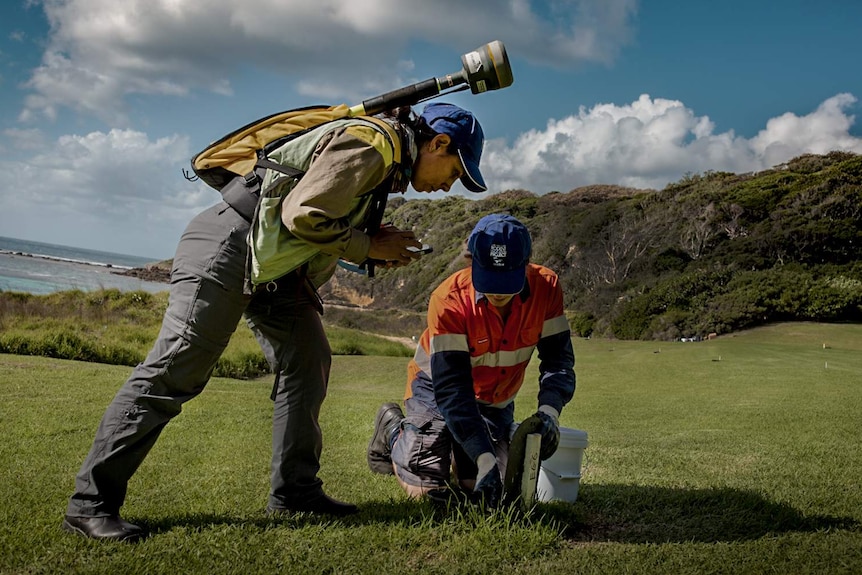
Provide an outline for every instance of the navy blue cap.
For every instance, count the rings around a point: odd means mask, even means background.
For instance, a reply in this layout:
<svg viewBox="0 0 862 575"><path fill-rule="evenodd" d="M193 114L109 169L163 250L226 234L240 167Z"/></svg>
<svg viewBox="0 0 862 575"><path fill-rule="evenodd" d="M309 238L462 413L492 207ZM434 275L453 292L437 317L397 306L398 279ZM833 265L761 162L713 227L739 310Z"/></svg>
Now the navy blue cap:
<svg viewBox="0 0 862 575"><path fill-rule="evenodd" d="M484 134L480 124L472 113L452 104L438 102L429 104L425 107L420 117L424 119L430 128L438 133L448 135L452 140L458 152L465 174L460 179L462 183L469 191L479 193L487 190L484 180L479 169L479 165L484 145Z"/></svg>
<svg viewBox="0 0 862 575"><path fill-rule="evenodd" d="M475 289L479 292L489 294L519 294L524 286L527 266L531 253L531 237L526 227L513 216L505 214L491 214L480 219L468 238L468 248L472 257L472 281Z"/></svg>

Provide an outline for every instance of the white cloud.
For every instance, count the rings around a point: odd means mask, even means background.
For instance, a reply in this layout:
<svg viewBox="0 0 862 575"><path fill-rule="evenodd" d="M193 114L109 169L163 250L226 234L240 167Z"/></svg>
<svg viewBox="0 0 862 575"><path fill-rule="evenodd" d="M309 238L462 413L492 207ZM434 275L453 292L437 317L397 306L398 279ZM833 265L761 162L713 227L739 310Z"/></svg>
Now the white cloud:
<svg viewBox="0 0 862 575"><path fill-rule="evenodd" d="M736 136L733 131L714 134L714 125L707 116L698 116L680 101L650 98L647 94L628 105L600 104L563 119L550 121L544 131L533 130L523 134L510 146L501 140L488 141L482 161L482 170L492 192L521 188L541 194L551 191L566 191L585 185L598 183L660 189L690 172L725 171L740 173L770 168L804 153L826 153L834 149L862 153L862 139L849 134L855 118L844 112L857 101L852 94L839 94L826 100L812 113L802 116L789 113L769 120L763 130L751 139Z"/></svg>
<svg viewBox="0 0 862 575"><path fill-rule="evenodd" d="M659 189L688 173L715 170L745 172L766 169L804 153L823 153L838 149L862 153L862 139L849 134L855 118L846 111L857 101L851 94L837 94L803 117L788 113L769 120L763 130L748 140L731 132L714 133L714 124L705 116L698 116L681 102L643 96L628 105L600 104L563 119L550 121L544 131L533 130L521 135L511 146L500 140L488 141L482 161L482 171L493 192L520 187L539 194L597 183ZM177 135L154 139L139 131L118 129L64 136L49 142L39 130L5 130L8 148L33 152L14 159L0 156L0 173L7 174L0 187L0 228L8 235L27 237L35 228L46 241L169 258L182 230L198 211L220 199L217 193L202 183L188 183L181 175L191 156L188 137Z"/></svg>
<svg viewBox="0 0 862 575"><path fill-rule="evenodd" d="M786 161L788 154L797 155L802 152L821 154L837 149L862 153L862 139L852 136L849 131L855 120L854 116L845 114L845 110L857 102L853 95L844 93L825 100L812 114L800 117L790 113L769 120L764 130L751 140L752 149L768 164L774 164Z"/></svg>
<svg viewBox="0 0 862 575"><path fill-rule="evenodd" d="M84 135L66 135L41 148L41 152L20 160L0 160L0 171L7 175L0 189L0 202L4 207L0 219L0 228L14 230L27 228L44 230L45 237L68 238L63 242L94 246L114 245L119 253L137 253L151 247L150 254L170 254L182 230L195 213L218 200L218 194L201 183L187 182L182 175L182 169L187 167L190 156L188 138L176 135L151 141L143 132L115 129L106 133L95 132ZM24 132L6 135L26 140L38 134ZM125 252L119 245L129 246Z"/></svg>
<svg viewBox="0 0 862 575"><path fill-rule="evenodd" d="M461 46L468 50L492 39L503 39L508 49L535 63L562 66L584 61L610 62L630 37L630 23L639 0L577 0L549 4L519 0L498 1L424 0L228 0L44 0L44 7L52 29L41 64L33 73L27 85L32 92L20 119L55 118L62 106L99 117L111 127L126 126L123 98L135 93L181 95L197 89L230 93L229 79L238 68L259 65L303 80L302 94L328 95L338 89L351 96L358 82L375 83L383 90L396 87L400 53L409 41L417 40L448 47Z"/></svg>
<svg viewBox="0 0 862 575"><path fill-rule="evenodd" d="M13 129L4 130L3 134L8 139L12 149L23 150L33 150L42 149L45 144L45 137L42 131L37 129Z"/></svg>

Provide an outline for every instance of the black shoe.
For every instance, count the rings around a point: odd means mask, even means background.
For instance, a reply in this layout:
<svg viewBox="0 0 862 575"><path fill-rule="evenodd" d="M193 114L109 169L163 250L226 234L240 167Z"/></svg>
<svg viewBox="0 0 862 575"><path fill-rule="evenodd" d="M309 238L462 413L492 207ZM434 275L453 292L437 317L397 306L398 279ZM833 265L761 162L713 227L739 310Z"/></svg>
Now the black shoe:
<svg viewBox="0 0 862 575"><path fill-rule="evenodd" d="M369 444L367 452L367 459L370 470L376 473L394 475L392 466L390 442L393 433L397 430L404 415L399 405L395 403L385 403L379 409L376 415L374 432Z"/></svg>
<svg viewBox="0 0 862 575"><path fill-rule="evenodd" d="M78 517L66 515L61 527L66 531L79 534L94 539L103 540L126 541L130 542L140 538L145 534L142 528L123 520L118 515L97 517Z"/></svg>
<svg viewBox="0 0 862 575"><path fill-rule="evenodd" d="M319 514L326 514L336 516L345 516L356 513L358 509L355 505L339 501L323 493L318 496L309 500L291 504L284 507L277 507L267 506L266 513L269 516L277 516L300 512L307 512Z"/></svg>

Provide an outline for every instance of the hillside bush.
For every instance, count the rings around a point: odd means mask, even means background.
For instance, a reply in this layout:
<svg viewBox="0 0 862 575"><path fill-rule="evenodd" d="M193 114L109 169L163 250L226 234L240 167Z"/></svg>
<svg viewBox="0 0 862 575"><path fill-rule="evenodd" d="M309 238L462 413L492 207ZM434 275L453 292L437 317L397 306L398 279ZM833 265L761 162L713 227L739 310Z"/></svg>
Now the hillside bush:
<svg viewBox="0 0 862 575"><path fill-rule="evenodd" d="M392 198L384 218L401 228L412 230L435 250L413 265L391 270L379 269L373 278L341 270L320 291L328 305L323 319L328 327L343 327L404 338L421 334L429 295L447 276L464 266L465 241L476 222L489 212L508 212L523 220L534 238L532 260L557 272L564 291L564 304L575 332L624 339L667 339L714 332L723 333L768 322L790 320L859 321L860 247L862 243L862 155L832 151L824 155L807 154L763 172L736 174L708 171L702 174L689 174L661 190L641 190L616 186L594 185L537 196L528 190L510 190L478 199L450 196L437 200ZM86 297L63 295L41 300L18 295L0 298L0 329L5 329L3 311L26 309L41 320L62 308L95 333L101 325L158 324L167 301L163 297L115 292ZM148 332L131 329L122 336L122 344L134 349L150 338ZM16 312L17 328L38 327ZM354 347L344 346L344 353L355 353ZM344 304L346 312L329 304Z"/></svg>
<svg viewBox="0 0 862 575"><path fill-rule="evenodd" d="M591 337L595 329L596 318L592 313L567 312L567 318L573 335L586 338Z"/></svg>

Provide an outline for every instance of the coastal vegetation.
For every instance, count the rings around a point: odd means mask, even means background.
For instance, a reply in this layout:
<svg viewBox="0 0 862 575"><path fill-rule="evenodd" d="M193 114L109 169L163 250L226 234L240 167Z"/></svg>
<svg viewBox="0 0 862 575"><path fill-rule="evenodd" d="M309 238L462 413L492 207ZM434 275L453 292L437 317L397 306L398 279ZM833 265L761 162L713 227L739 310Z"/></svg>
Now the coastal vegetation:
<svg viewBox="0 0 862 575"><path fill-rule="evenodd" d="M421 264L395 270L381 270L373 280L341 271L323 291L329 301L351 302L374 310L395 308L422 312L432 289L447 275L464 264L464 241L480 216L493 211L510 212L528 225L534 238L534 259L559 273L572 326L576 334L620 339L671 340L729 333L778 321L860 322L862 313L862 156L844 152L822 155L805 155L763 172L739 174L719 172L689 175L659 191L605 186L593 186L539 196L527 190L510 190L478 201L456 196L438 200L391 200L387 219L399 226L416 230L423 242L433 245L435 252L423 257Z"/></svg>
<svg viewBox="0 0 862 575"><path fill-rule="evenodd" d="M777 322L796 321L862 323L862 155L834 151L825 155L805 155L763 172L742 174L719 172L691 174L659 191L599 185L538 196L526 190L511 190L478 200L455 196L437 200L390 200L386 219L402 228L416 230L421 240L435 248L418 263L397 270L378 269L373 279L341 269L320 292L327 304L323 319L335 354L410 356L413 343L424 327L427 300L432 290L448 275L467 264L464 242L476 220L490 212L509 212L528 224L533 236L533 260L558 272L573 335L620 340L674 341L714 337ZM168 295L103 290L95 292L72 291L42 296L0 291L0 352L133 365L143 358L156 336ZM269 369L250 331L242 321L215 373L222 376L253 378ZM170 262L157 262L137 272L150 279L165 279Z"/></svg>
<svg viewBox="0 0 862 575"><path fill-rule="evenodd" d="M21 355L37 355L56 358L132 366L143 360L156 339L167 304L167 291L154 294L144 291L122 292L115 289L87 292L75 290L46 295L36 295L14 292L0 292L0 352ZM240 322L225 352L219 360L215 370L215 376L241 378L256 377L270 370L252 332L244 322ZM332 326L327 331L334 354L349 355L409 356L413 352L403 343L364 333L349 327Z"/></svg>

